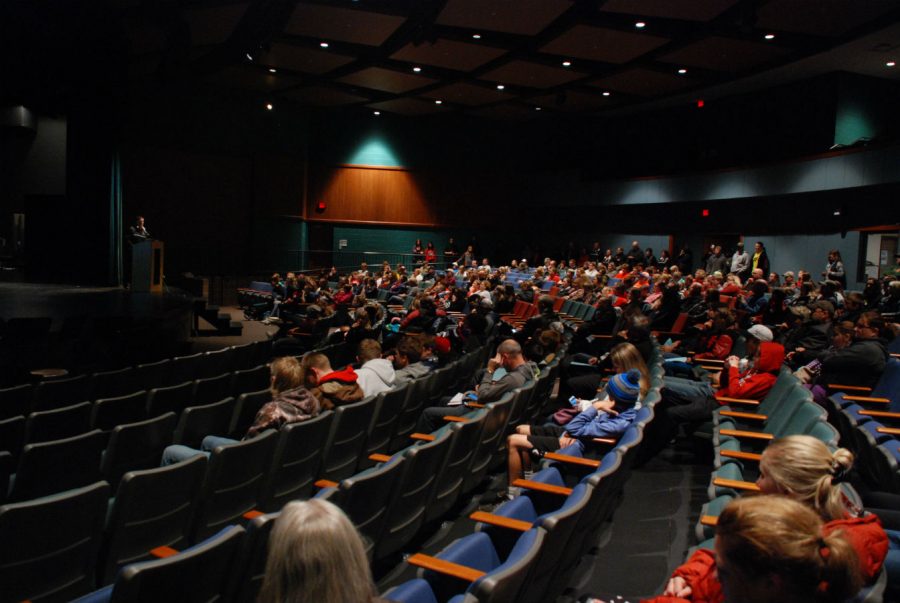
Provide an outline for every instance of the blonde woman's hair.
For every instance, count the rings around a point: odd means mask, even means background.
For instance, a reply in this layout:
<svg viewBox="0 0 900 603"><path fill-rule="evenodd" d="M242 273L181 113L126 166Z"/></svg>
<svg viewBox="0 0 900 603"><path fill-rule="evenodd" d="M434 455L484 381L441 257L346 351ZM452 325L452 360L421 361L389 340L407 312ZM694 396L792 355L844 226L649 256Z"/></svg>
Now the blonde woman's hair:
<svg viewBox="0 0 900 603"><path fill-rule="evenodd" d="M812 436L802 435L794 435L775 440L768 445L763 455L767 474L783 493L814 509L826 521L844 518L847 512L840 489L836 484L845 480L853 465L853 453L841 447L832 453L825 444Z"/></svg>
<svg viewBox="0 0 900 603"><path fill-rule="evenodd" d="M275 522L269 541L265 575L257 603L370 603L376 593L362 539L350 521L340 509L328 501L314 499L308 501L287 503Z"/></svg>
<svg viewBox="0 0 900 603"><path fill-rule="evenodd" d="M810 601L843 601L855 594L862 585L858 556L850 543L844 539L839 530L823 536L823 521L813 510L799 502L784 496L772 495L737 498L727 505L719 517L716 529L719 554L729 561L727 565L751 579L776 573L780 578L783 600ZM819 587L823 582L827 584L827 591L821 592Z"/></svg>
<svg viewBox="0 0 900 603"><path fill-rule="evenodd" d="M272 362L270 368L271 380L270 391L274 397L282 392L297 388L304 384L304 371L299 361L291 355L279 358Z"/></svg>
<svg viewBox="0 0 900 603"><path fill-rule="evenodd" d="M639 382L640 384L640 396L643 400L649 390L650 376L649 370L646 363L637 348L632 343L621 343L613 347L610 353L610 359L614 367L620 372L626 372L631 369L635 369L639 371L641 375Z"/></svg>

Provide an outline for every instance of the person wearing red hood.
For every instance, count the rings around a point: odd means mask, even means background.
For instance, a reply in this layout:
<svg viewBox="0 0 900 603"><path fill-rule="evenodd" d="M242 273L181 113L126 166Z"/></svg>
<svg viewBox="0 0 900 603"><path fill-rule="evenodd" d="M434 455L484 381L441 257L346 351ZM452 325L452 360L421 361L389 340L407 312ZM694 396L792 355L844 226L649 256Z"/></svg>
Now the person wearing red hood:
<svg viewBox="0 0 900 603"><path fill-rule="evenodd" d="M666 376L662 392L662 403L672 434L680 423L696 423L709 420L716 405L716 395L738 398L761 400L768 394L776 380L785 355L783 345L772 342L763 342L759 344L758 358L744 371L740 371L740 359L736 356L728 356L720 376L720 387L717 393L709 382Z"/></svg>
<svg viewBox="0 0 900 603"><path fill-rule="evenodd" d="M359 377L350 365L336 372L331 366L328 357L320 353L310 353L303 358L302 365L304 370L306 386L319 399L323 410L331 410L335 407L363 400L364 395L363 390L357 382Z"/></svg>

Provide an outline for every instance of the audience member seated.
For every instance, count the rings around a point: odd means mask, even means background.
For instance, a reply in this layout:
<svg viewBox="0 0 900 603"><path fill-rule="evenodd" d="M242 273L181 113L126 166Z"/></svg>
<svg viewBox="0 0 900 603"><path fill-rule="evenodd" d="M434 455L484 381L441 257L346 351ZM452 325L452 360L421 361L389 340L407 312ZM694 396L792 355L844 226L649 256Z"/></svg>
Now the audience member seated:
<svg viewBox="0 0 900 603"><path fill-rule="evenodd" d="M395 385L400 385L428 374L433 368L431 364L422 361L423 345L420 337L413 335L405 335L397 342L393 355L388 358L392 360L395 371Z"/></svg>
<svg viewBox="0 0 900 603"><path fill-rule="evenodd" d="M363 339L357 346L357 359L361 366L356 370L357 382L361 388L365 397L376 395L389 390L395 385L395 371L390 361L383 358L381 345L375 339Z"/></svg>
<svg viewBox="0 0 900 603"><path fill-rule="evenodd" d="M243 439L250 439L269 429L277 429L286 424L309 420L319 414L322 406L316 396L303 385L304 379L302 365L293 357L281 357L272 362L270 388L274 399L261 407ZM181 445L170 445L163 452L162 465L171 465L201 453L208 456L218 446L236 443L236 440L215 435L208 435L203 439L200 451Z"/></svg>
<svg viewBox="0 0 900 603"><path fill-rule="evenodd" d="M308 501L287 503L275 521L270 537L264 579L257 599L258 603L299 603L304 602L331 603L375 603L383 600L378 598L361 537L346 515L335 505L327 501L313 499Z"/></svg>
<svg viewBox="0 0 900 603"><path fill-rule="evenodd" d="M787 603L836 603L846 600L859 591L862 582L856 553L841 531L829 528L816 513L807 506L783 496L758 496L737 499L728 504L719 517L716 529L715 551L700 549L676 571L663 596L649 599L648 603L673 603L685 601L766 603L776 601Z"/></svg>
<svg viewBox="0 0 900 603"><path fill-rule="evenodd" d="M349 365L337 372L332 368L328 357L321 353L309 353L301 360L304 371L305 384L320 401L323 410L331 410L335 407L362 400L364 396L363 391L357 381L357 376L353 368Z"/></svg>
<svg viewBox="0 0 900 603"><path fill-rule="evenodd" d="M595 438L618 437L633 423L637 413L636 407L641 397L640 381L641 373L633 368L626 373L619 373L611 378L599 396L590 400L576 400L581 412L563 426L553 425L518 425L515 434L508 436L507 442L508 456L508 483L507 498L512 498L519 493L512 485L515 480L524 477L523 471L531 471L531 453L538 455L558 450L578 442L584 444Z"/></svg>

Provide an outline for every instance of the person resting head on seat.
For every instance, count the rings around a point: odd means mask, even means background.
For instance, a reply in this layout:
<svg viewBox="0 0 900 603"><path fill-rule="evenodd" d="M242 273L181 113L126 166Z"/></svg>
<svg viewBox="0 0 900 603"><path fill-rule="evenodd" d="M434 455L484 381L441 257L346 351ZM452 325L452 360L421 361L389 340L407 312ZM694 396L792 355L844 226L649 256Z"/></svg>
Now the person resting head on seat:
<svg viewBox="0 0 900 603"><path fill-rule="evenodd" d="M346 515L337 506L327 501L314 499L308 501L287 503L276 520L269 539L265 573L257 603L299 603L304 602L331 603L368 603L380 600L377 595L361 537Z"/></svg>

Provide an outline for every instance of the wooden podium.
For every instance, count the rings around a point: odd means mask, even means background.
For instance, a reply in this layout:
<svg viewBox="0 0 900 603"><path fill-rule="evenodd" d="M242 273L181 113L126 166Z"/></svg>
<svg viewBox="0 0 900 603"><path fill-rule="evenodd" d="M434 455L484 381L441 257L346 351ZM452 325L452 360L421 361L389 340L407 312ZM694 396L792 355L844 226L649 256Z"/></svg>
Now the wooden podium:
<svg viewBox="0 0 900 603"><path fill-rule="evenodd" d="M139 292L162 292L163 288L164 262L164 242L156 240L147 240L132 244L132 291Z"/></svg>

